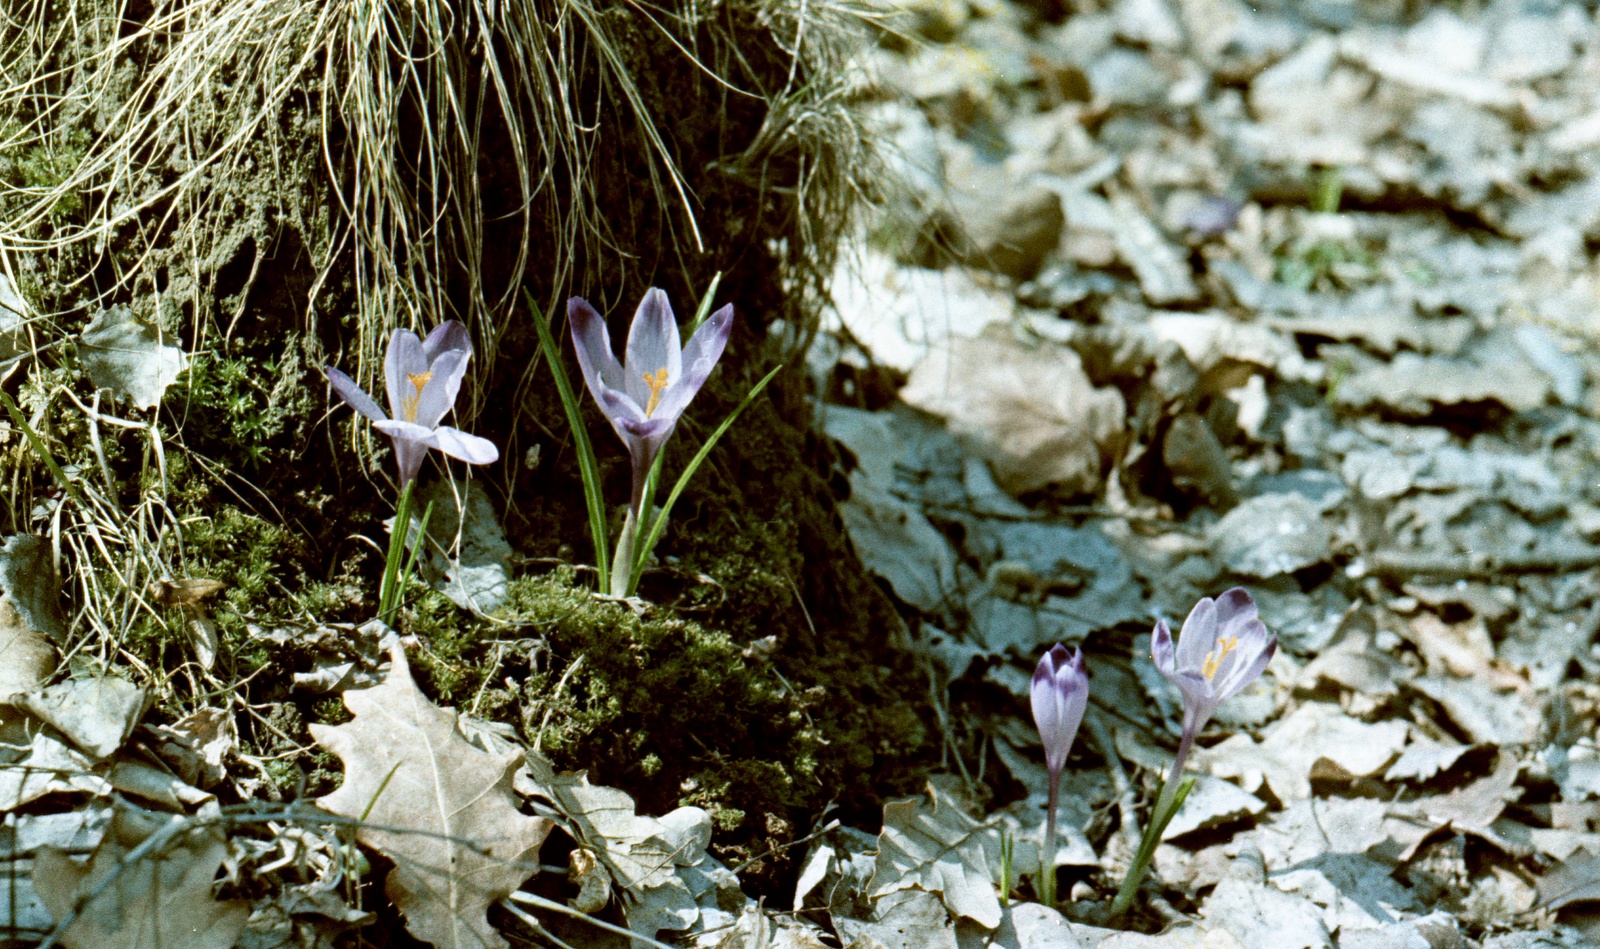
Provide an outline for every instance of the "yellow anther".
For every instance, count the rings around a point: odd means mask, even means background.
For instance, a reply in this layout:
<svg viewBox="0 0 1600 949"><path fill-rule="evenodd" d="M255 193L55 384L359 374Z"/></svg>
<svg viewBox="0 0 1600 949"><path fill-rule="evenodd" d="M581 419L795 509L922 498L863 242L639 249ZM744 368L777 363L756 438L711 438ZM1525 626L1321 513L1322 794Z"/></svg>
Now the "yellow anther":
<svg viewBox="0 0 1600 949"><path fill-rule="evenodd" d="M1218 647L1207 654L1203 661L1202 670L1205 677L1209 680L1213 679L1219 668L1222 659L1238 645L1238 637L1228 636L1218 641Z"/></svg>
<svg viewBox="0 0 1600 949"><path fill-rule="evenodd" d="M413 395L402 397L402 411L405 417L404 421L415 422L421 393L426 384L431 380L433 373L429 371L421 373L406 373L407 377L414 389Z"/></svg>
<svg viewBox="0 0 1600 949"><path fill-rule="evenodd" d="M646 416L651 417L659 402L661 394L668 384L668 369L664 367L652 373L647 372L643 374L644 381L651 391L650 399L646 408Z"/></svg>

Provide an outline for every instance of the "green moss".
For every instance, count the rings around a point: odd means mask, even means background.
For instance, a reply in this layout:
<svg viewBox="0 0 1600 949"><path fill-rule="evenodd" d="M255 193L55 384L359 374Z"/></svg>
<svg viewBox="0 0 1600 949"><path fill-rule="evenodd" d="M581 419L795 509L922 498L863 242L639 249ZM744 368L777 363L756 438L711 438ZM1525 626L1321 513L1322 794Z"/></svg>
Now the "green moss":
<svg viewBox="0 0 1600 949"><path fill-rule="evenodd" d="M67 126L58 128L55 136L0 153L0 180L20 189L43 190L55 187L70 177L82 161L94 138L87 129ZM73 191L63 195L51 209L51 223L56 224L80 214L83 209L82 197ZM30 137L16 121L0 126L0 140L10 141Z"/></svg>
<svg viewBox="0 0 1600 949"><path fill-rule="evenodd" d="M468 617L433 592L419 598L405 620L421 644L415 655L419 681L442 702L513 722L560 767L589 770L594 780L628 789L646 811L658 813L689 802L717 813L725 830L733 830L747 814L778 813L809 805L821 793L815 761L825 747L822 735L809 725L807 711L813 699L796 692L765 662L744 658L744 646L724 631L656 609L641 617L617 603L599 600L579 586L575 572L565 568L549 575L516 579L494 625ZM520 628L516 637L507 635L504 622Z"/></svg>
<svg viewBox="0 0 1600 949"><path fill-rule="evenodd" d="M192 448L207 453L221 452L242 472L255 472L270 462L282 462L285 455L297 448L297 437L314 410L312 388L305 384L306 368L292 351L283 351L279 340L269 346L263 341L249 348L240 341L223 354L198 353L189 370L187 385L173 388L169 409L189 436Z"/></svg>

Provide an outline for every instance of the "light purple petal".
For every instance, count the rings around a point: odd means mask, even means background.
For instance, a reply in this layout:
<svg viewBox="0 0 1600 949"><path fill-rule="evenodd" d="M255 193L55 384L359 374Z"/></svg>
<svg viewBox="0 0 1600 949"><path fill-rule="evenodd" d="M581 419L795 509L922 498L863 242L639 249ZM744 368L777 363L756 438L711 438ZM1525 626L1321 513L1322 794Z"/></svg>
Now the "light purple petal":
<svg viewBox="0 0 1600 949"><path fill-rule="evenodd" d="M733 321L733 309L731 303L714 312L696 331L683 351L683 375L663 396L657 410L656 415L676 417L681 414L709 376L724 351L730 335Z"/></svg>
<svg viewBox="0 0 1600 949"><path fill-rule="evenodd" d="M1070 655L1059 642L1042 657L1033 675L1030 691L1030 702L1045 754L1047 767L1052 774L1058 774L1064 766L1086 709L1088 694L1088 683L1081 648Z"/></svg>
<svg viewBox="0 0 1600 949"><path fill-rule="evenodd" d="M440 421L452 408L464 374L466 361L469 354L460 350L444 352L432 366L432 370L420 392L414 389L409 379L406 384L408 396L416 398L415 411L408 420L430 429L437 427Z"/></svg>
<svg viewBox="0 0 1600 949"><path fill-rule="evenodd" d="M671 430L674 424L671 420L656 418L638 420L619 418L619 423L632 435L638 437L653 438Z"/></svg>
<svg viewBox="0 0 1600 949"><path fill-rule="evenodd" d="M571 335L581 371L592 396L605 407L601 393L603 389L625 390L623 368L612 351L608 328L603 318L585 301L573 296L568 302L568 312Z"/></svg>
<svg viewBox="0 0 1600 949"><path fill-rule="evenodd" d="M416 424L398 420L375 421L373 426L391 437L394 449L402 487L416 478L426 454L433 432L429 429Z"/></svg>
<svg viewBox="0 0 1600 949"><path fill-rule="evenodd" d="M1173 638L1169 628L1164 620L1157 620L1152 637L1152 659L1159 673L1169 680L1174 680L1176 673Z"/></svg>
<svg viewBox="0 0 1600 949"><path fill-rule="evenodd" d="M1242 587L1233 587L1216 598L1215 604L1220 635L1226 635L1230 633L1229 625L1257 619L1257 607L1250 593Z"/></svg>
<svg viewBox="0 0 1600 949"><path fill-rule="evenodd" d="M1184 730L1191 738L1199 734L1221 703L1221 699L1217 696L1212 681L1200 675L1180 671L1172 680L1183 696Z"/></svg>
<svg viewBox="0 0 1600 949"><path fill-rule="evenodd" d="M388 419L373 423L374 427L396 440L408 440L422 444L426 444L433 432L432 428L398 419Z"/></svg>
<svg viewBox="0 0 1600 949"><path fill-rule="evenodd" d="M646 418L642 410L626 393L602 386L597 396L597 400L618 436L635 459L648 457L652 461L661 444L670 436L672 420Z"/></svg>
<svg viewBox="0 0 1600 949"><path fill-rule="evenodd" d="M473 354L470 346L463 349L447 350L430 362L430 371L434 373L434 378L443 380L447 411L454 407L466 372L468 362Z"/></svg>
<svg viewBox="0 0 1600 949"><path fill-rule="evenodd" d="M1217 636L1217 613L1214 601L1207 596L1199 600L1184 622L1180 631L1176 651L1176 668L1182 672L1199 673L1209 652L1214 648Z"/></svg>
<svg viewBox="0 0 1600 949"><path fill-rule="evenodd" d="M615 418L614 425L632 453L641 447L652 461L661 447L672 434L675 428L675 420L655 418L638 421L620 418Z"/></svg>
<svg viewBox="0 0 1600 949"><path fill-rule="evenodd" d="M665 384L671 386L683 376L682 351L678 326L666 295L660 288L649 288L634 315L627 340L624 367L624 389L641 406L650 407L652 390L645 380L662 369L666 370Z"/></svg>
<svg viewBox="0 0 1600 949"><path fill-rule="evenodd" d="M499 459L498 448L489 440L463 432L447 426L436 428L430 437L431 446L438 449L448 455L470 464L479 465L489 464Z"/></svg>
<svg viewBox="0 0 1600 949"><path fill-rule="evenodd" d="M408 380L409 375L419 375L428 371L427 361L423 355L421 340L410 330L397 329L392 333L385 360L385 378L391 418L400 419L404 417L402 400L413 392Z"/></svg>
<svg viewBox="0 0 1600 949"><path fill-rule="evenodd" d="M324 368L325 375L336 394L360 414L375 422L387 420L388 416L382 410L380 406L345 373L331 366Z"/></svg>
<svg viewBox="0 0 1600 949"><path fill-rule="evenodd" d="M1213 680L1219 703L1241 692L1258 678L1273 658L1277 645L1277 637L1267 634L1265 640L1247 639L1241 635L1239 646L1233 650L1228 658L1233 659L1233 664L1225 670L1220 670ZM1263 625L1261 631L1266 632Z"/></svg>
<svg viewBox="0 0 1600 949"><path fill-rule="evenodd" d="M595 395L603 411L615 425L618 420L625 419L636 423L647 421L643 408L633 401L625 392L602 385Z"/></svg>
<svg viewBox="0 0 1600 949"><path fill-rule="evenodd" d="M472 350L469 334L462 323L452 320L441 324L434 329L423 342L423 354L426 361L431 365L445 352L453 350L464 350L470 358Z"/></svg>

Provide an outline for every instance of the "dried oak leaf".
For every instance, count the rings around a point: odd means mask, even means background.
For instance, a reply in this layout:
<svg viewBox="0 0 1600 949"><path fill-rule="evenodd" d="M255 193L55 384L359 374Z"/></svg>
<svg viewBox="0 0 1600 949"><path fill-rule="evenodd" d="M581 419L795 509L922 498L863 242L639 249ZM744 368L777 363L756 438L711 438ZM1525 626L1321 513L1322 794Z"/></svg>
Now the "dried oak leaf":
<svg viewBox="0 0 1600 949"><path fill-rule="evenodd" d="M568 820L566 829L594 854L600 866L592 869L599 874L609 873L620 889L625 916L631 931L653 938L661 930L684 930L694 925L700 914L694 896L677 872L678 865L694 865L703 858L706 838L674 842L675 835L666 820L696 808L681 808L661 819L638 814L632 797L617 789L589 783L586 773L558 775L545 760L530 755L529 768L536 794L551 801ZM590 890L590 896L598 901L599 890Z"/></svg>
<svg viewBox="0 0 1600 949"><path fill-rule="evenodd" d="M921 889L938 895L952 915L967 917L989 930L999 926L1004 916L993 885L1000 862L999 831L995 826L972 819L936 785L929 783L930 799L919 797L886 802L876 864L869 891L874 900L902 889Z"/></svg>
<svg viewBox="0 0 1600 949"><path fill-rule="evenodd" d="M362 821L355 838L395 862L384 887L387 895L405 915L410 934L446 949L501 949L509 944L487 923L487 907L510 894L535 871L536 856L553 823L519 813L511 782L522 755L487 752L467 739L458 725L459 712L434 706L416 687L401 647L394 646L389 676L377 687L346 692L343 699L355 718L340 726L311 725L314 740L343 761L346 779L339 789L316 802L331 813Z"/></svg>
<svg viewBox="0 0 1600 949"><path fill-rule="evenodd" d="M94 893L61 935L61 943L69 949L230 949L246 925L250 913L247 901L217 901L212 894L213 884L229 848L217 830L196 827L177 833L171 842L129 862L129 853L156 830L161 815L121 807L86 866L53 846L40 847L33 866L33 885L42 903L59 924L64 921L83 898Z"/></svg>

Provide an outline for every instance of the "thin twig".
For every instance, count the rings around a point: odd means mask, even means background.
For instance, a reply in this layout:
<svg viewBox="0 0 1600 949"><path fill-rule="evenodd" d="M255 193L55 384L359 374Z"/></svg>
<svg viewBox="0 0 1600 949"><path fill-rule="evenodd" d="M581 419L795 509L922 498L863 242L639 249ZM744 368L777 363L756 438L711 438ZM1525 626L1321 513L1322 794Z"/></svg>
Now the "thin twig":
<svg viewBox="0 0 1600 949"><path fill-rule="evenodd" d="M1600 546L1580 545L1565 545L1559 548L1528 551L1503 550L1440 554L1422 551L1390 550L1373 552L1367 560L1367 572L1374 575L1400 579L1421 576L1449 579L1468 578L1490 578L1508 573L1574 572L1600 566Z"/></svg>
<svg viewBox="0 0 1600 949"><path fill-rule="evenodd" d="M1106 761L1106 769L1116 791L1121 833L1132 850L1136 853L1142 840L1136 810L1136 793L1129 780L1122 762L1114 746L1114 737L1097 709L1090 708L1085 717L1092 736Z"/></svg>
<svg viewBox="0 0 1600 949"><path fill-rule="evenodd" d="M837 818L818 830L806 836L772 848L765 852L749 859L730 869L730 872L736 875L741 872L747 867L767 857L807 842L831 831L840 826L840 822Z"/></svg>
<svg viewBox="0 0 1600 949"><path fill-rule="evenodd" d="M519 890L511 893L502 903L509 901L517 902L581 919L600 929L637 940L659 949L675 949L675 948L644 935L599 919L555 901Z"/></svg>

